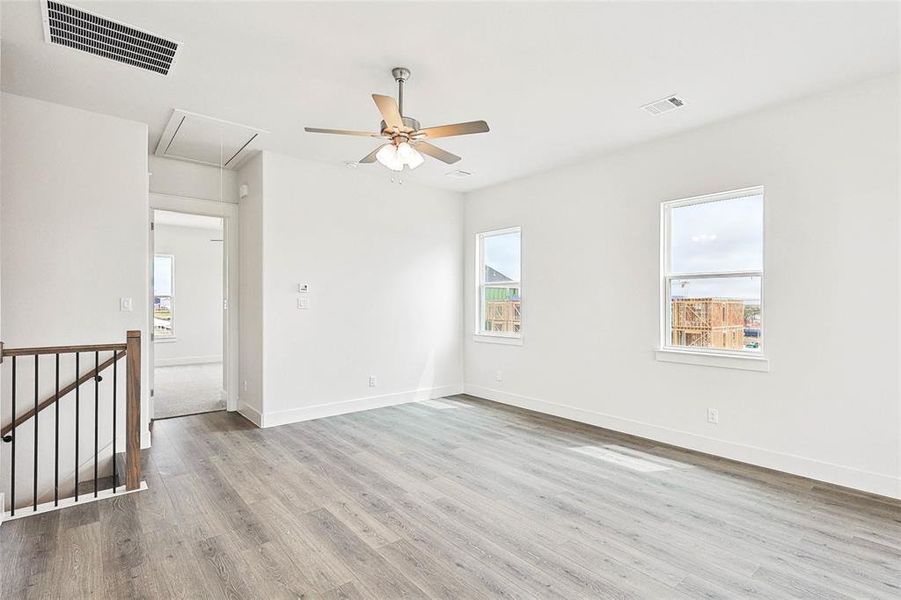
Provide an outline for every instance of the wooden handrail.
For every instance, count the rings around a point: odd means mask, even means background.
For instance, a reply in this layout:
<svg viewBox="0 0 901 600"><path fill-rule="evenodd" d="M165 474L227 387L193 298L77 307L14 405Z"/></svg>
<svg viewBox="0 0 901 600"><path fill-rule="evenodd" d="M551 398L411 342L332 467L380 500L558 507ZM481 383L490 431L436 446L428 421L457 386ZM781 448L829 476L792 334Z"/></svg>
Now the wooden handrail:
<svg viewBox="0 0 901 600"><path fill-rule="evenodd" d="M58 394L60 399L72 392L75 388L92 379L98 375L113 364L116 359L116 355L100 363L97 368L93 368L73 382L60 389ZM36 412L40 412L55 403L57 396L55 392L38 404L37 410L32 408L3 427L0 431L0 436L6 436L12 429L14 424L18 427L33 417ZM123 348L122 350L116 349L119 353L117 358L120 359L126 354L127 350Z"/></svg>
<svg viewBox="0 0 901 600"><path fill-rule="evenodd" d="M0 360L4 356L13 356L11 375L12 379L11 400L13 421L1 429L3 441L11 444L10 493L11 502L10 517L14 515L17 508L15 457L19 426L31 419L36 423L32 430L33 469L31 511L38 513L38 475L39 437L38 418L42 410L50 406L56 406L56 421L54 431L55 464L54 469L54 506L60 506L59 468L60 464L59 445L59 400L74 390L76 394L75 413L75 471L74 502L79 502L79 457L81 422L77 398L81 385L92 379L96 382L94 388L93 433L93 497L98 498L99 416L100 373L113 365L112 400L112 430L113 478L115 482L117 473L115 460L118 426L117 409L120 405L117 398L118 381L116 362L126 355L125 408L125 490L130 491L141 489L141 331L129 330L124 344L99 344L5 349L0 341ZM34 356L34 408L16 418L17 356ZM75 354L77 368L79 364L78 356L81 352L95 354L95 367L82 375L76 367L76 381L60 388L60 354ZM39 355L56 354L54 393L39 403ZM114 352L113 356L99 363L99 352ZM116 493L115 483L111 492Z"/></svg>
<svg viewBox="0 0 901 600"><path fill-rule="evenodd" d="M54 354L62 354L80 352L126 351L127 344L123 343L117 344L102 344L80 345L18 348L2 348L2 357L11 356L28 356Z"/></svg>

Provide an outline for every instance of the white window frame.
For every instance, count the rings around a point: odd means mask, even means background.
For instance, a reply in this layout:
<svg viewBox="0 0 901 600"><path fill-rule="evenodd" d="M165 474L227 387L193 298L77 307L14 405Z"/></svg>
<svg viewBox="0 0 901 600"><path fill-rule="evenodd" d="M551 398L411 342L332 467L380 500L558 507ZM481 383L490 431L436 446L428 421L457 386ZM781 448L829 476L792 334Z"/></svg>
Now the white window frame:
<svg viewBox="0 0 901 600"><path fill-rule="evenodd" d="M154 341L169 342L176 340L175 317L175 296L176 292L175 285L175 256L171 254L161 253L154 253L154 258L159 257L170 258L170 275L171 279L170 284L170 293L168 296L170 299L170 311L171 317L170 319L171 333L167 335L158 334L155 329L155 322L152 329ZM157 296L153 289L154 303Z"/></svg>
<svg viewBox="0 0 901 600"><path fill-rule="evenodd" d="M765 286L764 266L759 270L721 271L702 273L676 273L671 271L671 211L676 208L713 202L726 201L743 197L758 195L763 196L762 251L765 266L765 225L766 201L763 185L662 202L660 210L660 255L659 342L656 352L657 359L663 361L761 371L769 371L769 363L765 355ZM760 277L760 348L756 350L734 350L710 348L690 348L672 345L670 303L671 281L681 279L709 279L731 277Z"/></svg>
<svg viewBox="0 0 901 600"><path fill-rule="evenodd" d="M522 226L514 226L505 228L486 231L476 233L475 240L476 244L475 253L475 327L473 341L514 345L522 345L523 333L525 318L522 281ZM520 281L489 283L484 282L484 242L485 238L519 232L520 238ZM520 294L520 331L515 333L488 331L484 330L484 320L483 315L485 314L484 289L492 287L514 287L518 287Z"/></svg>

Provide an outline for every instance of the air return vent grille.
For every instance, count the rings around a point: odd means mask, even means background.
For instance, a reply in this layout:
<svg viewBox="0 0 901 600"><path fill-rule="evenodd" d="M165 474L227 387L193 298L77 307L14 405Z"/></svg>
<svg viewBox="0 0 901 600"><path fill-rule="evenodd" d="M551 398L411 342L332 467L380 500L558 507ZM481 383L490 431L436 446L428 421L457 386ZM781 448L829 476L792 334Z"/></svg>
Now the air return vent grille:
<svg viewBox="0 0 901 600"><path fill-rule="evenodd" d="M83 51L167 76L172 67L178 47L178 43L58 2L48 0L45 5L44 26L47 41Z"/></svg>
<svg viewBox="0 0 901 600"><path fill-rule="evenodd" d="M659 115L676 109L682 107L685 103L684 99L675 95L673 95L665 98L645 105L640 108L652 115Z"/></svg>

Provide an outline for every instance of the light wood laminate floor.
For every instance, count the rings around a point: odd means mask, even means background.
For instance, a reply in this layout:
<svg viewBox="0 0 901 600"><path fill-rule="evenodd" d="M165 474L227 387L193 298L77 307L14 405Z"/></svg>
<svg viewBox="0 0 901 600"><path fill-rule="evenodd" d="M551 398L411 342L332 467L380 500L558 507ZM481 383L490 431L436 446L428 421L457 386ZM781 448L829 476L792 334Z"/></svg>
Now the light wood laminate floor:
<svg viewBox="0 0 901 600"><path fill-rule="evenodd" d="M145 457L148 491L0 525L2 598L569 598L901 598L901 507L899 503L647 442L612 432L461 396L437 403L404 405L261 430L234 414L215 413L156 422L152 448Z"/></svg>

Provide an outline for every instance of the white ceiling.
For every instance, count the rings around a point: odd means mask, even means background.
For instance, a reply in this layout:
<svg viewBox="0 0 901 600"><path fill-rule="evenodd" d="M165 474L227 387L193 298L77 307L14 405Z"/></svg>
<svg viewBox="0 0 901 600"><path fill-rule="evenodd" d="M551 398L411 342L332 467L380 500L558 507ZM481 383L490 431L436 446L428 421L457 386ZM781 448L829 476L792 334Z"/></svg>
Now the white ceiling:
<svg viewBox="0 0 901 600"><path fill-rule="evenodd" d="M405 112L429 126L484 118L491 127L491 133L443 140L438 145L465 158L453 168L430 159L406 179L449 189L470 190L545 169L569 161L898 70L898 6L895 2L543 3L452 3L72 2L78 6L183 42L172 76L165 77L43 42L38 1L2 5L2 90L144 122L151 128L148 149L153 149L174 107L270 130L260 146L298 157L337 163L359 159L375 147L375 139L304 134L303 126L375 130L380 119L369 94L395 94L390 67L409 66L413 74L406 88ZM654 118L637 107L672 93L685 97L686 107ZM444 175L457 167L475 173L459 180ZM389 172L377 164L362 167Z"/></svg>

